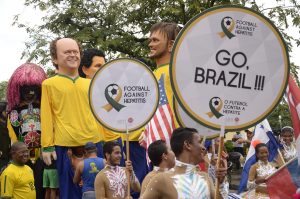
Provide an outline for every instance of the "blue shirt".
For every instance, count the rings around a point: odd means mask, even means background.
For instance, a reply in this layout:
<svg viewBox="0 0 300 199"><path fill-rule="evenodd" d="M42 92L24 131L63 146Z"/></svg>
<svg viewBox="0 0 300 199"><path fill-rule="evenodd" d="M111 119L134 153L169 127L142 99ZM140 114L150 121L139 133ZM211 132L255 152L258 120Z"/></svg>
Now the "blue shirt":
<svg viewBox="0 0 300 199"><path fill-rule="evenodd" d="M81 176L82 176L83 183L82 192L90 191L94 191L94 183L96 176L104 167L103 159L98 157L96 158L92 158L84 159L84 164L83 171Z"/></svg>

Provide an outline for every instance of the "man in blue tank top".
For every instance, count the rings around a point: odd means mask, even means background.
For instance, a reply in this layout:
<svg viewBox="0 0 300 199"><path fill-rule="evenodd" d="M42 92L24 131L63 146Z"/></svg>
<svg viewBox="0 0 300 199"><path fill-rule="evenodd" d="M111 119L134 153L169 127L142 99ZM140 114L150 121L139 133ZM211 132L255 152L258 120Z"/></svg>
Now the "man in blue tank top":
<svg viewBox="0 0 300 199"><path fill-rule="evenodd" d="M83 191L82 199L95 199L94 181L95 181L96 176L100 170L101 171L104 167L105 163L104 159L97 157L97 149L96 144L92 143L93 142L89 142L84 146L85 154L85 159L82 161L78 163L73 180L74 183L78 183L81 184L82 182L82 193Z"/></svg>

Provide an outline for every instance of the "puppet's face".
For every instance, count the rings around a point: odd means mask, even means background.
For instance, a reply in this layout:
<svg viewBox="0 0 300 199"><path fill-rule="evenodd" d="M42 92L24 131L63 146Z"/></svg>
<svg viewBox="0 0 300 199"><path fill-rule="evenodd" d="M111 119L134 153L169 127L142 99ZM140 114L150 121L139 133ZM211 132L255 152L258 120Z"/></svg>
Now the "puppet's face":
<svg viewBox="0 0 300 199"><path fill-rule="evenodd" d="M37 99L39 99L41 91L41 90L40 86L32 85L30 86L23 86L20 88L21 100L21 101L26 102L32 102L36 100Z"/></svg>

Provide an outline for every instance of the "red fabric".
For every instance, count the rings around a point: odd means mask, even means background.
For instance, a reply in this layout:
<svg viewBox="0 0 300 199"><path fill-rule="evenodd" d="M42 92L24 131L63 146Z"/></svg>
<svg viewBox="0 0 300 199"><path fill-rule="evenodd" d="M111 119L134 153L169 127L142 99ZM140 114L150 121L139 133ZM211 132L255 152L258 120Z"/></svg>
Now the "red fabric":
<svg viewBox="0 0 300 199"><path fill-rule="evenodd" d="M157 140L164 140L169 144L172 133L175 128L175 124L173 114L167 98L164 84L164 80L165 76L163 75L162 75L159 80L158 82L160 94L159 104L157 109L153 117L146 126L144 133L144 139L142 144L147 150L149 145L153 142Z"/></svg>
<svg viewBox="0 0 300 199"><path fill-rule="evenodd" d="M295 138L297 139L299 135L300 131L300 122L298 113L296 107L299 105L300 101L300 90L292 77L290 75L288 83L288 102L292 119L293 126L294 130Z"/></svg>
<svg viewBox="0 0 300 199"><path fill-rule="evenodd" d="M300 194L294 194L293 197L293 199L300 199Z"/></svg>
<svg viewBox="0 0 300 199"><path fill-rule="evenodd" d="M299 137L300 131L300 118L299 120L300 112L300 90L293 78L290 75L289 78L287 92L287 97L290 110L291 117L294 130L294 134L296 142L296 148L298 155L298 160L300 163L300 135Z"/></svg>
<svg viewBox="0 0 300 199"><path fill-rule="evenodd" d="M201 171L207 172L207 168L206 167L205 162L200 162L199 165Z"/></svg>
<svg viewBox="0 0 300 199"><path fill-rule="evenodd" d="M291 198L291 196L295 194L297 189L296 185L293 182L289 172L287 168L285 166L285 168L279 171L270 178L267 181L267 188L269 195L270 199L286 199Z"/></svg>

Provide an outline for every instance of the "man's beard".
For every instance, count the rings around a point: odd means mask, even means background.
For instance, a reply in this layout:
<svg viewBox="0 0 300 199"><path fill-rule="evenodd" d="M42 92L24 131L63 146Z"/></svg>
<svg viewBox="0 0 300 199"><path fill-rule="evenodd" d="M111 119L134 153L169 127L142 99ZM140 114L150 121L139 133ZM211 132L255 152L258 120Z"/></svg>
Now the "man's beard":
<svg viewBox="0 0 300 199"><path fill-rule="evenodd" d="M114 161L111 157L110 159L110 162L111 166L118 166L119 164L120 163L115 163L118 161Z"/></svg>
<svg viewBox="0 0 300 199"><path fill-rule="evenodd" d="M150 55L151 51L149 54L149 58L154 59L159 59L163 57L167 52L168 48L167 50L167 46L165 46L164 50L161 50L163 51L156 53L158 52L154 53L156 54Z"/></svg>

